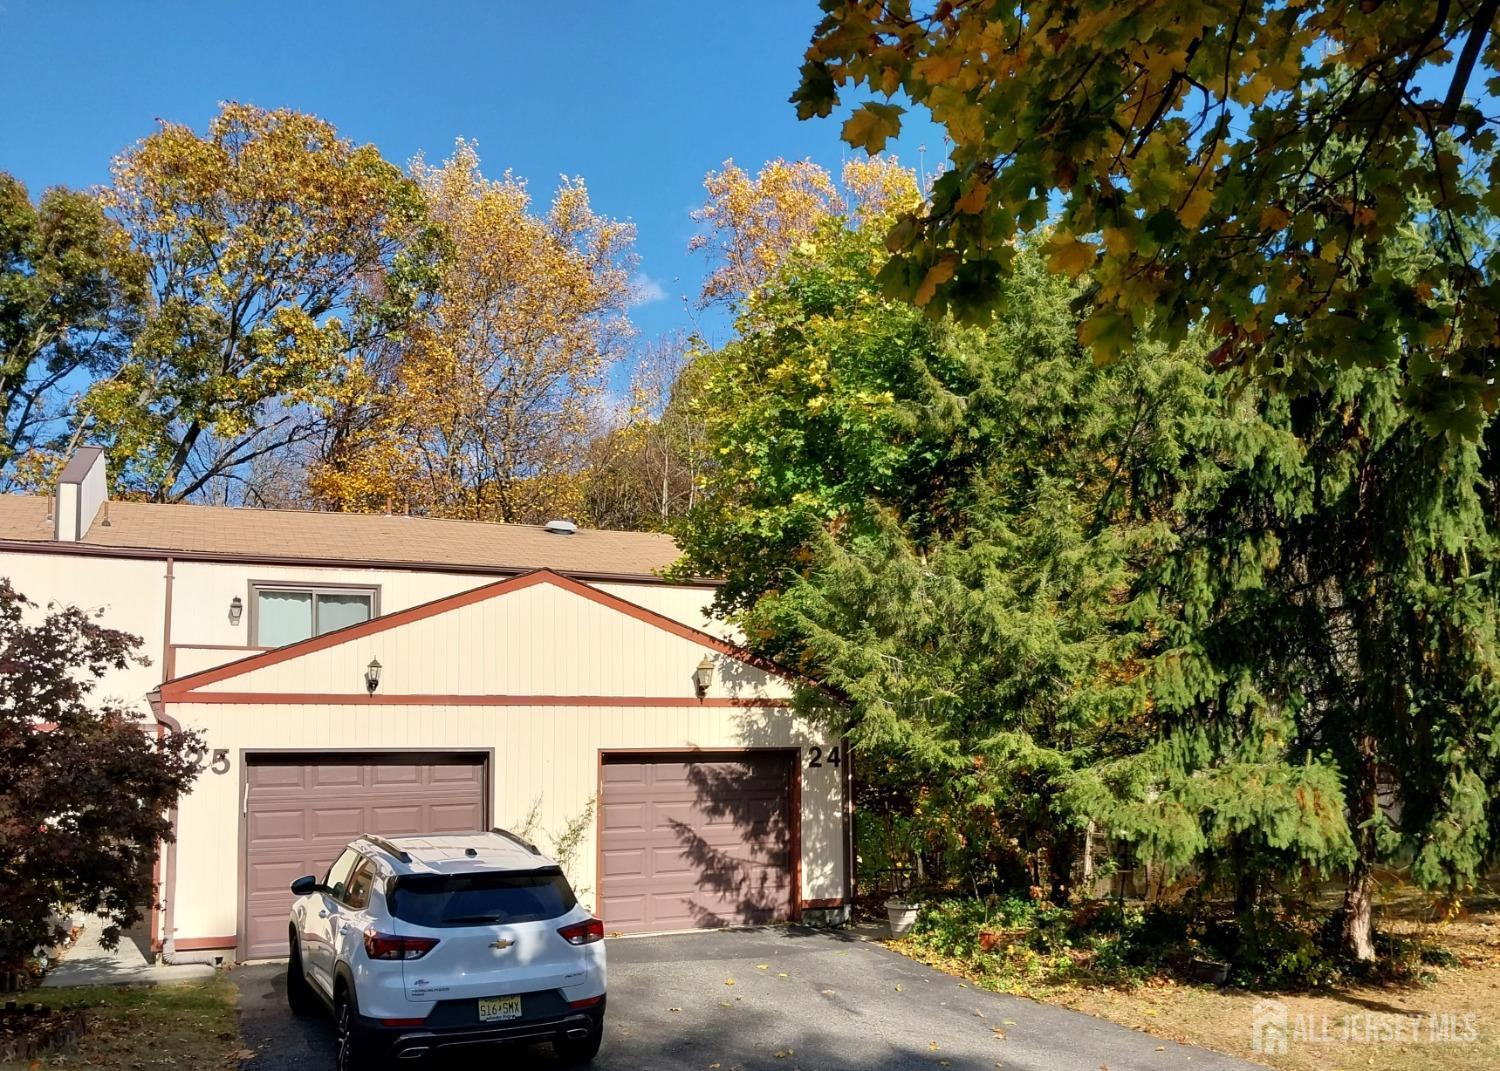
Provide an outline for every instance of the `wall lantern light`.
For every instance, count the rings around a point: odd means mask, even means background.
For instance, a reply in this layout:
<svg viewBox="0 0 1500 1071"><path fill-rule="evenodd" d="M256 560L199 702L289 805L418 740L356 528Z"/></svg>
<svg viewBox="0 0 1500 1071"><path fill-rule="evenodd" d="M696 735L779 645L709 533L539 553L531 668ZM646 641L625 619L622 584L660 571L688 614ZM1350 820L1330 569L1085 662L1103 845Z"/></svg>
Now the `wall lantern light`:
<svg viewBox="0 0 1500 1071"><path fill-rule="evenodd" d="M236 626L240 623L244 608L243 600L239 596L235 596L231 601L229 608L229 620L232 625Z"/></svg>
<svg viewBox="0 0 1500 1071"><path fill-rule="evenodd" d="M378 688L383 667L377 659L372 659L366 668L365 681L368 693L373 695Z"/></svg>
<svg viewBox="0 0 1500 1071"><path fill-rule="evenodd" d="M702 700L707 694L713 680L714 663L708 656L704 656L693 673L693 679L697 697Z"/></svg>

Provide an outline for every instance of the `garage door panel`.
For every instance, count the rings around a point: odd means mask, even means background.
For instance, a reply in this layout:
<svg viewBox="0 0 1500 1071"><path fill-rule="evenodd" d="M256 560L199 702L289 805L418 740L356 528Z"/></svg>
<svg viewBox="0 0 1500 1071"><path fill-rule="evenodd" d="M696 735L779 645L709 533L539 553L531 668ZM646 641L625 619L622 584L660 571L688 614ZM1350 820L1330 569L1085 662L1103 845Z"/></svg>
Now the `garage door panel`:
<svg viewBox="0 0 1500 1071"><path fill-rule="evenodd" d="M726 760L639 759L606 762L601 772L600 912L609 931L623 933L737 925L785 919L790 915L792 896L790 758L783 752Z"/></svg>
<svg viewBox="0 0 1500 1071"><path fill-rule="evenodd" d="M384 835L405 835L425 832L422 819L424 810L420 803L399 806L389 805L372 807L369 812L373 821Z"/></svg>
<svg viewBox="0 0 1500 1071"><path fill-rule="evenodd" d="M282 786L302 788L304 773L303 768L292 766L266 765L264 766L251 766L249 772L249 782L252 788L268 788Z"/></svg>
<svg viewBox="0 0 1500 1071"><path fill-rule="evenodd" d="M391 759L334 761L321 757L252 758L247 766L244 950L249 959L285 955L291 880L308 873L321 877L350 839L367 832L390 836L411 833L471 831L484 828L486 767L478 755L396 761Z"/></svg>
<svg viewBox="0 0 1500 1071"><path fill-rule="evenodd" d="M433 784L475 784L479 783L483 767L453 764L438 764L427 768L428 781Z"/></svg>
<svg viewBox="0 0 1500 1071"><path fill-rule="evenodd" d="M350 787L365 784L368 776L369 768L354 764L332 764L316 765L311 768L309 787L313 789L336 787Z"/></svg>
<svg viewBox="0 0 1500 1071"><path fill-rule="evenodd" d="M360 828L366 812L354 806L349 808L317 809L306 812L311 820L310 836L317 839L340 838L347 839L364 831Z"/></svg>
<svg viewBox="0 0 1500 1071"><path fill-rule="evenodd" d="M457 832L485 828L479 803L463 803L458 804L430 806L427 824L428 831L439 833Z"/></svg>
<svg viewBox="0 0 1500 1071"><path fill-rule="evenodd" d="M373 767L372 783L377 786L390 785L406 785L422 783L422 769L412 766L399 766L381 765Z"/></svg>
<svg viewBox="0 0 1500 1071"><path fill-rule="evenodd" d="M250 815L248 824L249 834L252 839L264 842L283 840L300 841L306 837L305 811L294 810L259 811Z"/></svg>
<svg viewBox="0 0 1500 1071"><path fill-rule="evenodd" d="M647 815L647 804L643 801L629 803L608 803L600 809L602 829L620 833L640 831L644 832Z"/></svg>

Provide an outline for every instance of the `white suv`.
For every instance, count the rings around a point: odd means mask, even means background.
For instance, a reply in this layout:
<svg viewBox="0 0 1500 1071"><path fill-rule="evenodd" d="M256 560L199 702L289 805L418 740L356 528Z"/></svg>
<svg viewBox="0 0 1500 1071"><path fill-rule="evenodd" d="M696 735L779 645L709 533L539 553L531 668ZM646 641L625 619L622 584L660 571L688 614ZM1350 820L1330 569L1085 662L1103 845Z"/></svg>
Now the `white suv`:
<svg viewBox="0 0 1500 1071"><path fill-rule="evenodd" d="M321 881L310 875L294 881L289 930L288 999L294 1011L305 1014L323 1004L335 1015L338 1071L348 1071L390 1058L411 1059L510 1041L550 1041L563 1061L585 1064L600 1048L605 1007L606 977L602 924L580 905L558 865L516 835L498 829L485 833L384 838L366 835L351 842Z"/></svg>

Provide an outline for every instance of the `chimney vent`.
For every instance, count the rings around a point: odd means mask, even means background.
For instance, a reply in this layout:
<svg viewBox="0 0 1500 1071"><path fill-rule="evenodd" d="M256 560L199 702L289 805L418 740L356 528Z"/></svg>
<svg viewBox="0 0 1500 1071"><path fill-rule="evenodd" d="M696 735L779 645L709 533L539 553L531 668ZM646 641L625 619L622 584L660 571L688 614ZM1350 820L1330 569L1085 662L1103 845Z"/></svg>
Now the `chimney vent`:
<svg viewBox="0 0 1500 1071"><path fill-rule="evenodd" d="M81 447L70 458L59 476L56 491L56 507L54 511L54 539L65 542L76 542L86 537L107 500L106 464L104 450L98 447Z"/></svg>
<svg viewBox="0 0 1500 1071"><path fill-rule="evenodd" d="M575 523L567 520L558 519L548 520L545 526L546 531L553 534L566 535L571 535L576 533L577 527Z"/></svg>

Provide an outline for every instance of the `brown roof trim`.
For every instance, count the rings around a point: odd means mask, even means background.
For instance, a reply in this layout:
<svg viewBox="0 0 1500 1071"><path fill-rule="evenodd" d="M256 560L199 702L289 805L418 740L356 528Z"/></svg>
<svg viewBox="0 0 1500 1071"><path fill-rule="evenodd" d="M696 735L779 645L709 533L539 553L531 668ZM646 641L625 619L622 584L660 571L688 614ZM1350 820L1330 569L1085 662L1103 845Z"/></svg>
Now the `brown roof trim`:
<svg viewBox="0 0 1500 1071"><path fill-rule="evenodd" d="M780 666L748 650L568 576L544 568L441 598L288 645L162 683L158 691L165 702L196 702L195 689L369 635L382 632L545 582L684 639L783 678L807 685L814 684L796 672Z"/></svg>
<svg viewBox="0 0 1500 1071"><path fill-rule="evenodd" d="M529 707L538 706L641 708L783 708L791 705L791 700L778 698L709 697L701 699L694 697L486 694L422 694L306 693L215 692L193 691L171 701L180 704L205 705L230 705L425 706Z"/></svg>
<svg viewBox="0 0 1500 1071"><path fill-rule="evenodd" d="M180 561L297 567L309 567L443 573L463 575L510 577L532 572L535 567L472 563L468 564L374 559L338 559L290 555L237 554L164 548L123 547L76 542L0 539L0 552L67 554L98 557L164 561L170 558ZM589 582L650 583L674 586L716 588L722 585L722 580L711 578L668 580L657 574L566 570L558 573Z"/></svg>

